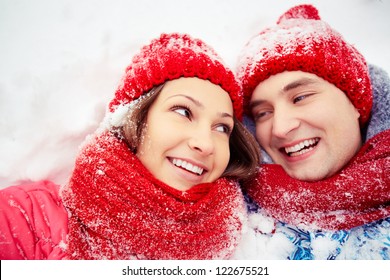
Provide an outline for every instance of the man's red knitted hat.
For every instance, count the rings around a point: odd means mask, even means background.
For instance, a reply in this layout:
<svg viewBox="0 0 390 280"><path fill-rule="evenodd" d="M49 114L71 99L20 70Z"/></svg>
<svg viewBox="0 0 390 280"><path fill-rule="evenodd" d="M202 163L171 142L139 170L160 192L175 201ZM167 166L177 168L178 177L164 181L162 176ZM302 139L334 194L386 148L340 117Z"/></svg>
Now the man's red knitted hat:
<svg viewBox="0 0 390 280"><path fill-rule="evenodd" d="M372 91L367 64L363 56L358 52L354 46L346 42L341 35L321 19L316 8L310 5L300 5L292 8L282 15L275 26L267 28L250 40L243 50L238 63L237 76L242 85L244 100L244 110L248 111L248 105L252 94L257 85L271 76L286 71L302 71L314 74L333 84L345 93L359 112L361 125L365 124L369 118L372 106Z"/></svg>
<svg viewBox="0 0 390 280"><path fill-rule="evenodd" d="M242 95L239 84L232 71L225 66L222 60L211 47L207 45L202 41L185 34L162 34L161 36L142 48L139 53L134 56L131 63L127 68L121 84L116 91L114 99L110 102L109 108L112 113L121 105L126 105L147 93L153 88L164 83L164 82L182 77L196 77L201 79L208 80L214 84L221 86L224 90L228 92L233 102L233 106L235 115L238 119L242 119Z"/></svg>

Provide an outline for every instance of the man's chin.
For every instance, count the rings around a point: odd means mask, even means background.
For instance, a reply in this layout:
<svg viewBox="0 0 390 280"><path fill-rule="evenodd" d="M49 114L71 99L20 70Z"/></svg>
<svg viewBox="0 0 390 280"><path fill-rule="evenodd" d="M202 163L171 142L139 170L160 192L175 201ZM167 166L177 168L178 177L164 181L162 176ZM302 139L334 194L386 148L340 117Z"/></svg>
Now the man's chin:
<svg viewBox="0 0 390 280"><path fill-rule="evenodd" d="M286 170L286 173L291 177L298 180L303 181L311 182L324 180L325 179L330 176L324 172L315 171L311 169L312 170L300 170L298 171Z"/></svg>

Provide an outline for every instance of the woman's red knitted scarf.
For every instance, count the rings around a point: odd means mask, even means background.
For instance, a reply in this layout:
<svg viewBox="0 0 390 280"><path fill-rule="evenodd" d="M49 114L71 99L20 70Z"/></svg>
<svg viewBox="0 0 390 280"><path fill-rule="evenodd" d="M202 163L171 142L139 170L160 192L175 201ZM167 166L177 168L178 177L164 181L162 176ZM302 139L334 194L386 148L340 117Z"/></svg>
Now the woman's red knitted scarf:
<svg viewBox="0 0 390 280"><path fill-rule="evenodd" d="M309 229L324 229L333 230L348 229L390 216L390 131L388 130L377 135L365 144L351 161L340 173L322 181L312 182L299 181L288 176L280 165L272 164L266 164L262 166L256 179L245 186L249 196L253 198L259 205L275 218L280 221L298 226L303 226Z"/></svg>
<svg viewBox="0 0 390 280"><path fill-rule="evenodd" d="M246 211L243 196L237 183L223 178L219 179L214 183L207 183L198 185L185 192L174 189L154 178L123 141L109 133L105 133L93 139L83 149L76 161L75 167L69 183L62 191L64 203L70 213L68 245L69 258L74 259L222 259L230 257L238 244Z"/></svg>

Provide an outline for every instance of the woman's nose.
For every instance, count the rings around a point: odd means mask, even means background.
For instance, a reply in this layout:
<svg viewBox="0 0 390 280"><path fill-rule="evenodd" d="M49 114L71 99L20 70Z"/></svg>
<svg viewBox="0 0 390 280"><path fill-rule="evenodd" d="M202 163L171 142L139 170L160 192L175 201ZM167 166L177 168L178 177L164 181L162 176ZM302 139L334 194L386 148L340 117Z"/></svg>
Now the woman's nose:
<svg viewBox="0 0 390 280"><path fill-rule="evenodd" d="M214 151L215 146L212 135L212 131L209 129L202 128L204 129L198 129L194 131L189 139L188 144L189 145L191 149L195 150L203 155L208 155L213 153Z"/></svg>

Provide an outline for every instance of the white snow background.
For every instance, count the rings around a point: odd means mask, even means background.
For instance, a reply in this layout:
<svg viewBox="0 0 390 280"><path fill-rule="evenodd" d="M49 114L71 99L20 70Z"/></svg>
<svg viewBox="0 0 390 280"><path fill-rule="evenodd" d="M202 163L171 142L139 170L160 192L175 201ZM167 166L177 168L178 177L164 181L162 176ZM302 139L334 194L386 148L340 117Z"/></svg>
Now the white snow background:
<svg viewBox="0 0 390 280"><path fill-rule="evenodd" d="M390 1L384 0L305 1L265 0L197 0L188 1L167 0L163 1L151 0L136 1L124 0L78 0L0 0L0 188L30 180L48 179L60 184L64 184L72 169L78 148L88 134L94 132L104 115L107 104L113 96L126 67L135 53L143 46L164 32L182 32L197 37L214 47L230 67L234 67L238 53L250 37L269 25L273 25L281 14L296 4L313 3L319 10L320 16L360 50L370 63L375 64L390 72L389 32L390 28Z"/></svg>

